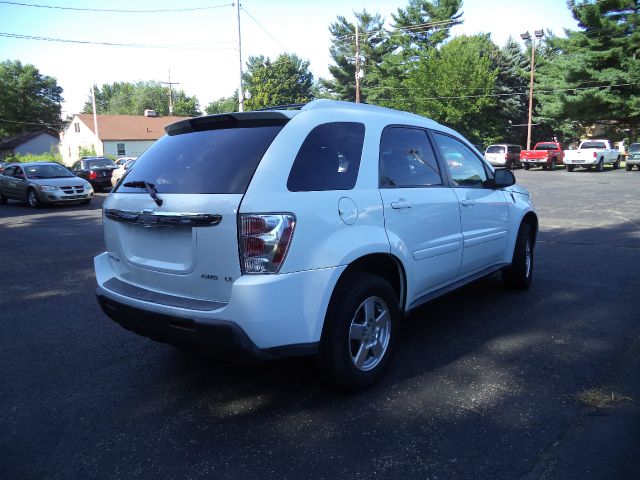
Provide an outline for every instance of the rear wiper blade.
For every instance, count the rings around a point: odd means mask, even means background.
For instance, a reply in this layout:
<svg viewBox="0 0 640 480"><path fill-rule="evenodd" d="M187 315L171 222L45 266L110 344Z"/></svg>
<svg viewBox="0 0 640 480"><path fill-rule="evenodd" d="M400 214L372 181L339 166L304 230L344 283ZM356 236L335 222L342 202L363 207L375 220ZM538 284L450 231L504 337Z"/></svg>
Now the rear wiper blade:
<svg viewBox="0 0 640 480"><path fill-rule="evenodd" d="M133 181L122 184L124 187L135 188L141 188L145 189L158 206L162 206L163 200L158 197L157 192L155 185L145 181Z"/></svg>

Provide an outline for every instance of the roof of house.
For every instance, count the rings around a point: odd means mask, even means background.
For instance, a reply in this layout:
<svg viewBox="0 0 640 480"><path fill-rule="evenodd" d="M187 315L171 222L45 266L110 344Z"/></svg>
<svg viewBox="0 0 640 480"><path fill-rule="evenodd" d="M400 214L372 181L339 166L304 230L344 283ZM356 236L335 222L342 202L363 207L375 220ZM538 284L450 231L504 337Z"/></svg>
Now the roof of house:
<svg viewBox="0 0 640 480"><path fill-rule="evenodd" d="M19 146L33 139L42 134L46 134L51 136L57 139L55 136L43 130L27 132L11 137L5 139L0 142L0 150L7 150L14 149Z"/></svg>
<svg viewBox="0 0 640 480"><path fill-rule="evenodd" d="M190 117L165 116L149 117L138 115L103 115L97 114L99 140L156 140L165 134L164 128L165 126ZM89 128L95 133L93 114L78 114L77 117Z"/></svg>

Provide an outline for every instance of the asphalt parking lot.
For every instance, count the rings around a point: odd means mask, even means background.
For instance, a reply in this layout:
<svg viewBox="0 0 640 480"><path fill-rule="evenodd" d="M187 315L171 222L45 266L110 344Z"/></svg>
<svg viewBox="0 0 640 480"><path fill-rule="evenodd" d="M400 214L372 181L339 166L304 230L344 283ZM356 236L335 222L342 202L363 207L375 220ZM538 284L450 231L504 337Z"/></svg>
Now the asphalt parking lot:
<svg viewBox="0 0 640 480"><path fill-rule="evenodd" d="M523 293L503 290L499 275L490 276L421 308L405 321L397 357L383 382L362 394L346 395L319 381L307 360L293 359L261 364L239 364L191 356L123 330L102 314L94 298L93 257L103 250L100 206L106 194L100 194L91 205L33 210L14 202L0 206L0 327L0 479L53 478L305 478L536 479L567 478L640 479L640 171L573 172L536 170L515 172L519 182L532 191L541 225L532 289Z"/></svg>

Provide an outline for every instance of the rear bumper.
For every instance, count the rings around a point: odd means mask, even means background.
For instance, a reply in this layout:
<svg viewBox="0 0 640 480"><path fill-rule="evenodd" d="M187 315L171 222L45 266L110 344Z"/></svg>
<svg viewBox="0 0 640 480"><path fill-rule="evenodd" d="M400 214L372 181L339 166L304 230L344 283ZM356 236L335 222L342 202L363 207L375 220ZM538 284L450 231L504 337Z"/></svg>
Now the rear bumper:
<svg viewBox="0 0 640 480"><path fill-rule="evenodd" d="M567 165L574 165L579 166L583 165L590 166L596 165L598 163L599 159L595 158L587 159L568 159L564 158L564 164Z"/></svg>
<svg viewBox="0 0 640 480"><path fill-rule="evenodd" d="M317 344L290 345L272 348L260 349L237 324L230 321L180 317L158 313L124 304L108 297L102 288L98 288L96 294L99 304L106 315L126 329L159 342L166 343L182 348L207 353L213 353L226 358L260 360L268 360L282 357L312 355L317 352Z"/></svg>
<svg viewBox="0 0 640 480"><path fill-rule="evenodd" d="M229 354L261 359L314 354L317 350L327 307L335 284L345 267L340 267L273 275L244 275L234 281L230 297L226 303L177 296L169 291L155 291L120 280L112 261L121 269L120 261L115 262L107 252L94 258L96 277L98 284L97 296L104 312L123 327L155 340L180 346L195 347L214 353Z"/></svg>

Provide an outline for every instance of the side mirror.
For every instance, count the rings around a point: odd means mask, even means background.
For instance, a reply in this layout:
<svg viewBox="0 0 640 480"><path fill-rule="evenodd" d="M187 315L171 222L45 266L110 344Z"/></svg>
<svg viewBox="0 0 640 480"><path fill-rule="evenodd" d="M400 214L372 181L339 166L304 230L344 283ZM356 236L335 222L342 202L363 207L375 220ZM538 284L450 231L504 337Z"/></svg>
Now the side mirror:
<svg viewBox="0 0 640 480"><path fill-rule="evenodd" d="M494 175L494 188L498 189L508 187L514 185L516 182L515 176L511 170L504 168L500 168L495 170Z"/></svg>

